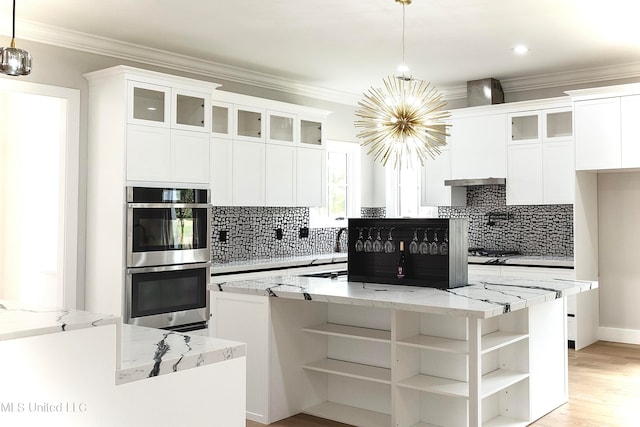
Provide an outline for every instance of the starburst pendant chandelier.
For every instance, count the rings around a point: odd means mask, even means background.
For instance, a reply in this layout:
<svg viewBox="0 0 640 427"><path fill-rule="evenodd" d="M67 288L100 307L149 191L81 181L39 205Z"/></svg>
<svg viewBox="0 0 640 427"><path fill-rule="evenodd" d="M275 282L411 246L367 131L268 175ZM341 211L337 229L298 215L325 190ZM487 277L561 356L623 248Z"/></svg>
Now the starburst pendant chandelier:
<svg viewBox="0 0 640 427"><path fill-rule="evenodd" d="M444 110L446 103L441 95L430 83L407 76L408 70L404 64L405 54L405 6L411 3L411 0L394 0L403 5L402 54L403 63L400 76L390 76L383 79L384 87L380 88L371 87L358 104L360 108L354 113L359 119L355 121L354 125L363 129L356 135L364 140L361 145L369 148L367 154L372 154L375 161L381 161L385 167L392 158L394 168L412 164L414 159L418 159L422 166L427 157L433 158L440 153L440 148L446 145L447 129L449 125L446 120L451 114Z"/></svg>

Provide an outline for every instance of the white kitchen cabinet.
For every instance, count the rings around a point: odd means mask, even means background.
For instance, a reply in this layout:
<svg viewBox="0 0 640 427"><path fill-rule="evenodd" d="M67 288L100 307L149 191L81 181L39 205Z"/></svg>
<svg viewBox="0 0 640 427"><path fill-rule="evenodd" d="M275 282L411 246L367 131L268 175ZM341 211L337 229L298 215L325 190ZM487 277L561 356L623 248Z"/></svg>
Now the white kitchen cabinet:
<svg viewBox="0 0 640 427"><path fill-rule="evenodd" d="M235 123L233 136L234 140L238 140L254 142L265 142L265 126L264 121L265 111L263 108L241 105L234 105L234 119Z"/></svg>
<svg viewBox="0 0 640 427"><path fill-rule="evenodd" d="M269 376L270 366L270 355L272 350L270 346L271 327L270 318L270 309L267 297L248 295L241 295L219 292L212 292L210 298L212 306L212 317L209 327L215 337L243 342L247 344L246 371L247 384L246 391L246 405L247 419L265 424L270 424L269 412L270 380Z"/></svg>
<svg viewBox="0 0 640 427"><path fill-rule="evenodd" d="M325 148L325 135L324 130L325 122L324 118L308 116L303 115L298 117L299 129L299 144L308 148Z"/></svg>
<svg viewBox="0 0 640 427"><path fill-rule="evenodd" d="M141 125L163 127L170 128L171 104L171 87L130 80L127 83L127 119L128 123Z"/></svg>
<svg viewBox="0 0 640 427"><path fill-rule="evenodd" d="M470 179L494 177L506 177L507 168L506 149L506 134L507 124L506 114L488 114L469 116L453 115L452 124L450 131L451 179Z"/></svg>
<svg viewBox="0 0 640 427"><path fill-rule="evenodd" d="M556 142L530 143L509 145L508 150L507 205L572 204L574 200L575 170L573 166L574 160L573 145L572 141Z"/></svg>
<svg viewBox="0 0 640 427"><path fill-rule="evenodd" d="M236 206L265 206L265 144L240 140L234 140L232 151L232 184L233 204Z"/></svg>
<svg viewBox="0 0 640 427"><path fill-rule="evenodd" d="M126 179L130 181L180 183L188 183L209 184L209 139L207 134L189 131L172 130L162 127L134 125L129 124L127 128L127 140Z"/></svg>
<svg viewBox="0 0 640 427"><path fill-rule="evenodd" d="M640 95L621 96L621 168L640 168Z"/></svg>
<svg viewBox="0 0 640 427"><path fill-rule="evenodd" d="M177 183L192 183L209 184L210 156L210 141L209 134L207 133L171 129L171 173L169 181Z"/></svg>
<svg viewBox="0 0 640 427"><path fill-rule="evenodd" d="M538 111L528 111L526 112L515 113L509 115L509 121L511 125L510 142L540 141L542 132L542 126L541 113Z"/></svg>
<svg viewBox="0 0 640 427"><path fill-rule="evenodd" d="M507 147L508 155L508 169L506 185L507 204L518 205L524 205L541 204L543 201L543 162L542 147L540 143L526 143L522 144L512 144Z"/></svg>
<svg viewBox="0 0 640 427"><path fill-rule="evenodd" d="M575 155L575 162L576 170L616 169L621 167L621 128L620 97L615 97L589 100L581 100L574 103L575 141L576 146Z"/></svg>
<svg viewBox="0 0 640 427"><path fill-rule="evenodd" d="M127 125L126 137L127 141L126 146L126 180L131 181L161 181L166 180L171 169L171 136L170 129L166 128L142 125L131 125Z"/></svg>
<svg viewBox="0 0 640 427"><path fill-rule="evenodd" d="M507 145L507 176L506 187L508 205L571 204L574 199L575 174L571 118L572 114L569 108L564 107L514 113L510 115L511 131L512 135Z"/></svg>
<svg viewBox="0 0 640 427"><path fill-rule="evenodd" d="M171 126L174 129L186 130L202 132L210 132L211 122L211 94L180 88L172 88L172 110L171 115L172 119Z"/></svg>
<svg viewBox="0 0 640 427"><path fill-rule="evenodd" d="M212 205L217 206L231 206L233 202L232 196L233 192L232 183L232 140L223 138L211 138L210 144L210 178L211 200Z"/></svg>
<svg viewBox="0 0 640 427"><path fill-rule="evenodd" d="M233 104L216 101L212 101L211 114L211 131L212 137L225 138L229 139L232 138L233 120Z"/></svg>
<svg viewBox="0 0 640 427"><path fill-rule="evenodd" d="M278 144L293 145L298 138L296 124L297 120L297 116L294 114L282 112L268 111L266 112L267 118L266 130L267 132L267 143Z"/></svg>
<svg viewBox="0 0 640 427"><path fill-rule="evenodd" d="M574 144L572 140L567 141L547 142L543 142L542 147L542 174L544 195L543 198L543 204L573 204L575 199L575 177L574 154Z"/></svg>
<svg viewBox="0 0 640 427"><path fill-rule="evenodd" d="M296 148L292 146L287 146L271 144L267 144L265 148L266 149L265 162L265 180L266 206L295 206L296 202Z"/></svg>
<svg viewBox="0 0 640 427"><path fill-rule="evenodd" d="M326 201L326 151L310 148L297 147L296 152L296 204L299 206L323 206Z"/></svg>
<svg viewBox="0 0 640 427"><path fill-rule="evenodd" d="M433 159L427 158L424 165L421 169L421 178L422 182L421 189L421 206L466 206L466 189L462 187L453 187L444 185L444 181L451 179L450 149L442 149L440 155Z"/></svg>

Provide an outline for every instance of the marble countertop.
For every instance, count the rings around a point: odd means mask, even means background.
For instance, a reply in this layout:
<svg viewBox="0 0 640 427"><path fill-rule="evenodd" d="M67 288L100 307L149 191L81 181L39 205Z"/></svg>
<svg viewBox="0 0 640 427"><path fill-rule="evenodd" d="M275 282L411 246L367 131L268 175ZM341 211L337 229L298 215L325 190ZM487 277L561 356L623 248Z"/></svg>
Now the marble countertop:
<svg viewBox="0 0 640 427"><path fill-rule="evenodd" d="M512 255L514 256L496 257L474 256L468 256L468 264L503 265L539 267L553 267L574 268L574 261L572 257L548 256L518 255Z"/></svg>
<svg viewBox="0 0 640 427"><path fill-rule="evenodd" d="M135 326L124 324L122 328L122 359L120 369L117 373L117 383L121 384L155 376L162 375L245 356L246 352L246 344L238 342L185 333L181 333L157 329Z"/></svg>
<svg viewBox="0 0 640 427"><path fill-rule="evenodd" d="M339 252L337 253L330 253L301 256L279 257L218 263L212 263L210 270L211 275L225 274L230 273L238 273L250 271L277 269L291 267L303 267L343 262L347 261L347 252Z"/></svg>
<svg viewBox="0 0 640 427"><path fill-rule="evenodd" d="M118 343L121 353L120 359L117 363L116 382L121 384L219 362L233 358L246 356L246 344L187 333L180 333L157 329L122 324L120 317L92 313L80 310L36 307L12 301L0 300L0 340L6 340L23 338L115 324L117 328Z"/></svg>
<svg viewBox="0 0 640 427"><path fill-rule="evenodd" d="M230 282L210 285L210 290L275 297L367 306L478 318L489 318L537 304L599 287L597 281L568 280L564 279L529 280L520 278L507 278L499 276L469 275L469 285L446 290L424 287L389 285L358 282L349 282L344 275L335 279L292 276L283 276L260 279Z"/></svg>
<svg viewBox="0 0 640 427"><path fill-rule="evenodd" d="M241 273L251 271L271 270L298 267L303 267L344 262L348 262L348 256L346 252L332 253L301 256L279 257L229 262L225 263L213 263L210 269L211 276L234 273ZM574 264L572 257L545 256L517 255L518 256L498 257L490 257L468 256L468 264L508 265L517 266L546 267L554 267L573 268Z"/></svg>
<svg viewBox="0 0 640 427"><path fill-rule="evenodd" d="M54 308L38 307L6 300L0 300L0 340L13 339L48 334L111 324L120 324L121 318L114 316L90 313L86 311Z"/></svg>

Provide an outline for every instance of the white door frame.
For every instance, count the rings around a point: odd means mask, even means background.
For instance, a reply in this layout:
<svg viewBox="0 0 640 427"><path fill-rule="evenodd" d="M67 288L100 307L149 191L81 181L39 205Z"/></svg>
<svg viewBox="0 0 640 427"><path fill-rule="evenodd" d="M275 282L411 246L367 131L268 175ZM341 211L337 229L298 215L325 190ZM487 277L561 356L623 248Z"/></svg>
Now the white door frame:
<svg viewBox="0 0 640 427"><path fill-rule="evenodd" d="M1 77L0 82L0 92L12 92L54 97L65 100L67 109L66 138L66 146L62 147L61 166L63 185L61 186L62 198L61 204L64 208L64 214L61 219L63 226L60 235L61 243L58 269L62 272L63 294L58 296L58 303L65 308L82 308L83 304L82 298L83 292L78 287L78 247L79 225L78 217L79 199L79 155L80 111L80 90L15 80L17 79Z"/></svg>

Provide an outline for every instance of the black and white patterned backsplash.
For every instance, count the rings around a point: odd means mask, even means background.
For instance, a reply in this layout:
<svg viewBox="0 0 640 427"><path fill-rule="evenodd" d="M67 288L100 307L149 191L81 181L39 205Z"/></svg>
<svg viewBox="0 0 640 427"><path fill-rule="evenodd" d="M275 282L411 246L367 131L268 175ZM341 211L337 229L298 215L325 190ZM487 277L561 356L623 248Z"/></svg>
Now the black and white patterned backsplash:
<svg viewBox="0 0 640 427"><path fill-rule="evenodd" d="M467 187L467 207L438 207L438 217L469 218L469 247L504 250L517 250L527 255L573 256L573 205L542 205L506 206L506 186L491 185L493 186L475 186ZM489 222L489 213L497 213L496 217Z"/></svg>
<svg viewBox="0 0 640 427"><path fill-rule="evenodd" d="M506 206L506 187L497 186L475 186L467 188L467 207L438 207L438 217L469 218L469 247L480 247L488 249L516 250L528 255L573 256L573 205L561 205ZM217 263L275 257L321 254L333 252L338 228L309 228L309 209L302 207L212 207L212 262ZM386 218L386 208L372 207L363 207L360 214L364 218ZM489 225L489 213L505 214L509 219L492 219L493 225ZM347 252L347 233L343 233L340 240L342 252ZM308 229L308 237L299 238L301 229ZM220 241L220 231L226 232L226 241ZM282 229L282 240L277 239L277 229Z"/></svg>
<svg viewBox="0 0 640 427"><path fill-rule="evenodd" d="M319 254L333 252L338 228L309 228L309 208L299 207L212 207L212 262L217 263L275 257ZM347 233L343 233L341 237L341 249L346 252L347 239ZM300 228L308 229L309 236L300 238ZM220 238L221 231L226 233L226 241L222 242ZM282 230L282 239L277 239L277 228Z"/></svg>

